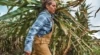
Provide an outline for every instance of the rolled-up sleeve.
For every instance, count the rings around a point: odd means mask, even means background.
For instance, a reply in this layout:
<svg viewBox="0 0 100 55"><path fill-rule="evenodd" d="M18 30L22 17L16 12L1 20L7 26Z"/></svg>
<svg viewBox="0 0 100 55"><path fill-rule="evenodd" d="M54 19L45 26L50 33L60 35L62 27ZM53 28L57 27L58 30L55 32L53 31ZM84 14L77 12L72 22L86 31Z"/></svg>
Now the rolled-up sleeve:
<svg viewBox="0 0 100 55"><path fill-rule="evenodd" d="M32 26L29 31L25 41L25 46L24 51L28 52L26 51L31 52L32 52L32 44L34 40L35 35L38 33L38 32L43 26L47 20L45 16L41 15L40 15Z"/></svg>

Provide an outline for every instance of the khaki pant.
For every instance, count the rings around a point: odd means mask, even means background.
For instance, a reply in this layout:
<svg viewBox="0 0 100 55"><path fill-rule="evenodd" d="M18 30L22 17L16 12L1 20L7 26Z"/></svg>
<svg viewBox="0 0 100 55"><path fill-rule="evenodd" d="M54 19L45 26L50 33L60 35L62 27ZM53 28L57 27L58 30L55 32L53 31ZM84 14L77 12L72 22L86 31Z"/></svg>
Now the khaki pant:
<svg viewBox="0 0 100 55"><path fill-rule="evenodd" d="M48 46L51 38L52 32L52 30L50 33L45 35L41 37L35 36L35 39L33 45L33 49L34 49L32 53L32 55L52 55L50 51Z"/></svg>

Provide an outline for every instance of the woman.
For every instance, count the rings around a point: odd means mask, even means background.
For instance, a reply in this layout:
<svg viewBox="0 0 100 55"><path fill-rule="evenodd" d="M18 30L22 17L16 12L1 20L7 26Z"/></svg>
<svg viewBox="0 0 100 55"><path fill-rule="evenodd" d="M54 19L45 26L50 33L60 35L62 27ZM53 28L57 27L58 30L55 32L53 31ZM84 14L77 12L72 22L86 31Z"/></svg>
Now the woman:
<svg viewBox="0 0 100 55"><path fill-rule="evenodd" d="M24 52L25 50L25 55L32 55L30 54L35 55L52 55L49 49L48 44L49 44L52 33L53 21L52 14L54 14L56 9L56 2L53 0L47 0L43 1L43 5L42 3L44 9L39 15L37 19L30 29L25 41L25 45ZM32 50L32 45L34 49L34 51L32 51Z"/></svg>

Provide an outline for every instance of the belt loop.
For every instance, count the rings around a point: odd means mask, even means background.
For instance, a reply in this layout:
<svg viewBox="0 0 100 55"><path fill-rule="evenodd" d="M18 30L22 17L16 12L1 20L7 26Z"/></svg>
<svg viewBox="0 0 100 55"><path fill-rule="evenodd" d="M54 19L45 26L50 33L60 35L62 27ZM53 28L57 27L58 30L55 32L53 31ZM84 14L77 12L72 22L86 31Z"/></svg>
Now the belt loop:
<svg viewBox="0 0 100 55"><path fill-rule="evenodd" d="M42 40L43 36L42 39L40 36L40 45L42 44Z"/></svg>

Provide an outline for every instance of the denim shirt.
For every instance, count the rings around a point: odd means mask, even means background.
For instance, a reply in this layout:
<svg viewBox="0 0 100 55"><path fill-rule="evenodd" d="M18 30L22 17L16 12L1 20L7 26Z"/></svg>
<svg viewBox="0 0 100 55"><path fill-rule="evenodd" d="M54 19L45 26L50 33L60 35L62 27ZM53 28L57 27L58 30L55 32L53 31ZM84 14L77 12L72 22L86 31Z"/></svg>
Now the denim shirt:
<svg viewBox="0 0 100 55"><path fill-rule="evenodd" d="M54 20L53 19L51 15L48 11L49 10L45 10L41 12L32 26L29 31L25 41L25 46L24 51L32 52L32 44L34 40L35 35L38 35L40 37L50 32L51 31L53 22L50 20Z"/></svg>

